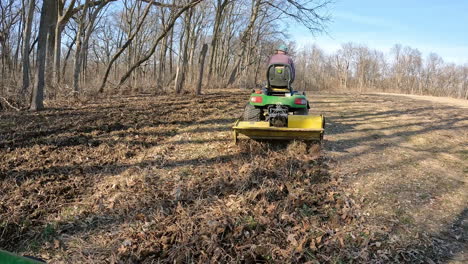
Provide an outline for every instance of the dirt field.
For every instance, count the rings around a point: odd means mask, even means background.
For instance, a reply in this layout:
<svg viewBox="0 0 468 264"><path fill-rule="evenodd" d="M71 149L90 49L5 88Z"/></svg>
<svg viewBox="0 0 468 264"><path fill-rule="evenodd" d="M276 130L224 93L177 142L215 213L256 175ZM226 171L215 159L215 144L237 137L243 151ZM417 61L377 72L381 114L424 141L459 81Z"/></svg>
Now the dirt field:
<svg viewBox="0 0 468 264"><path fill-rule="evenodd" d="M427 97L417 98L410 96L383 94L385 95L322 95L315 97L315 106L329 117L328 133L326 146L329 156L338 162L331 173L342 176L350 186L355 197L364 198L363 214L368 216L369 224L380 226L389 233L387 242L394 243L402 242L413 249L411 255L431 253L440 256L452 252L455 257L447 257L444 261L466 263L468 259L468 207L468 120L467 101L463 106L458 99L454 107L448 105L450 101ZM423 243L426 239L431 243Z"/></svg>
<svg viewBox="0 0 468 264"><path fill-rule="evenodd" d="M237 146L232 143L230 128L247 100L248 93L233 95L233 91L217 91L198 99L190 96L178 99L173 96L115 98L68 107L65 102L48 105L52 109L39 113L0 113L0 248L41 257L52 263L170 263L262 262L359 263L365 262L440 263L467 261L468 225L467 195L468 153L468 113L466 109L404 97L385 95L311 95L313 111L327 115L327 134L323 146L298 142L276 144L243 140Z"/></svg>

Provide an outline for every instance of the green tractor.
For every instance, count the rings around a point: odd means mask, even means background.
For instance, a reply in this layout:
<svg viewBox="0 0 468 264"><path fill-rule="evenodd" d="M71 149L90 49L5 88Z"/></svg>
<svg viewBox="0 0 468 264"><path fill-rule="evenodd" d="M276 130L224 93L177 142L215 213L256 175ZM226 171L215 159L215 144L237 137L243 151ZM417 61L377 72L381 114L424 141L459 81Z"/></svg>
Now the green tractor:
<svg viewBox="0 0 468 264"><path fill-rule="evenodd" d="M27 256L22 257L6 251L4 251L0 249L0 263L3 264L42 264L46 263L46 262L38 258Z"/></svg>
<svg viewBox="0 0 468 264"><path fill-rule="evenodd" d="M237 143L238 134L242 134L254 139L279 139L286 140L290 139L311 140L322 140L324 131L325 120L323 116L312 116L308 115L310 105L304 92L294 91L291 86L292 80L292 70L290 65L286 64L272 64L268 66L267 75L267 83L266 87L259 91L255 91L251 94L250 99L244 110L243 117L236 122L233 128L234 132L234 138Z"/></svg>

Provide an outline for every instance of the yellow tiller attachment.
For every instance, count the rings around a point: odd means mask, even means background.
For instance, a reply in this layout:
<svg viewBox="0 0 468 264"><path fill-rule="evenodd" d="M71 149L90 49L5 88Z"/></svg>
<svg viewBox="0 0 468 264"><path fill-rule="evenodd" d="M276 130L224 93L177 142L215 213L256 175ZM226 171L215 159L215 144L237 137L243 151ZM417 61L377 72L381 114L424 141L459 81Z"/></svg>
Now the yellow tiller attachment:
<svg viewBox="0 0 468 264"><path fill-rule="evenodd" d="M234 132L234 141L237 142L238 135L241 134L253 139L291 140L295 139L302 140L322 140L324 131L325 120L323 116L291 115L288 118L288 127L274 127L270 126L269 122L263 121L254 122L237 120L233 128Z"/></svg>

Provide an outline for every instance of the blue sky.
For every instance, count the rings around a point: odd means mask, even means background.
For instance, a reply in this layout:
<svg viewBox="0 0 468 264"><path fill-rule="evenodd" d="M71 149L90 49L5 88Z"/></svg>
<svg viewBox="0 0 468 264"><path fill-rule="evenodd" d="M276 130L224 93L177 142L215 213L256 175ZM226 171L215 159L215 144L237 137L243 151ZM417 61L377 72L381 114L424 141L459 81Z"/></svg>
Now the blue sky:
<svg viewBox="0 0 468 264"><path fill-rule="evenodd" d="M328 26L328 34L321 35L314 37L303 27L291 26L290 32L292 39L300 45L305 45L309 43L316 43L327 52L333 52L340 48L342 43L350 42L365 44L371 48L377 49L388 53L393 45L398 43L416 48L422 52L424 57L431 52L437 53L447 62L462 64L468 63L468 0L405 0L380 1L364 0L336 0L329 9L332 19Z"/></svg>

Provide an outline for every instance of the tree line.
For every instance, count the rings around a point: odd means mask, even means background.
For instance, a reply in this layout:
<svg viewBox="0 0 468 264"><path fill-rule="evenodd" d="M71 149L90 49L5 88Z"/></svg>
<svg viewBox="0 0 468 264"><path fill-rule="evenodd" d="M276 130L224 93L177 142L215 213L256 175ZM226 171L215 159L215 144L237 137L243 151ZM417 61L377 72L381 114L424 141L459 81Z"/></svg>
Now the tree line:
<svg viewBox="0 0 468 264"><path fill-rule="evenodd" d="M19 106L37 110L42 109L44 99L96 94L155 93L173 91L177 93L190 92L200 93L202 85L212 87L232 86L246 80L247 75L261 76L260 69L265 62L265 58L284 37L288 21L302 24L315 34L323 30L327 21L326 7L330 4L329 0L310 1L306 0L102 0L0 0L0 50L1 66L0 97L12 107Z"/></svg>
<svg viewBox="0 0 468 264"><path fill-rule="evenodd" d="M389 54L385 54L381 51L375 50L363 45L352 43L347 43L342 45L340 49L329 55L316 45L310 45L300 50L296 51L298 79L296 84L300 89L311 90L335 90L367 92L371 91L394 92L421 95L448 96L457 98L468 99L468 63L464 65L457 65L453 63L445 63L443 59L435 53L431 53L424 57L419 50L398 44L394 45Z"/></svg>
<svg viewBox="0 0 468 264"><path fill-rule="evenodd" d="M101 94L124 94L173 92L178 93L191 92L201 94L201 87L219 88L224 87L255 87L264 83L267 58L280 43L295 44L288 42L288 26L300 24L306 27L310 34L319 34L325 30L329 17L330 0L83 0L0 0L0 107L42 109L44 100ZM423 60L419 51L408 47L395 46L391 61L380 52L355 44L345 44L336 54L328 55L316 46L293 50L297 71L296 88L310 90L338 89L363 91L374 90L439 95L467 98L467 67L444 63L440 57L434 54Z"/></svg>

